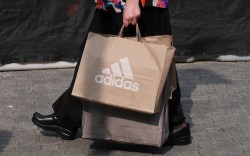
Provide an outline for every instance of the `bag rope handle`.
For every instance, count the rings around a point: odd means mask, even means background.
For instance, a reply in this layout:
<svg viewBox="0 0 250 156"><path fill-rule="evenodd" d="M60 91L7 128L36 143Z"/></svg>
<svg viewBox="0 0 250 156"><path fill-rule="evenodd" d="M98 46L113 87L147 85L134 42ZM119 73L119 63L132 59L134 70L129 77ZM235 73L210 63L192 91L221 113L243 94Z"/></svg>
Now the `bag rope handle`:
<svg viewBox="0 0 250 156"><path fill-rule="evenodd" d="M137 41L140 41L142 37L141 38L141 33L140 32L138 22L136 25L136 33ZM124 31L125 27L123 24L118 34L119 37L124 38Z"/></svg>

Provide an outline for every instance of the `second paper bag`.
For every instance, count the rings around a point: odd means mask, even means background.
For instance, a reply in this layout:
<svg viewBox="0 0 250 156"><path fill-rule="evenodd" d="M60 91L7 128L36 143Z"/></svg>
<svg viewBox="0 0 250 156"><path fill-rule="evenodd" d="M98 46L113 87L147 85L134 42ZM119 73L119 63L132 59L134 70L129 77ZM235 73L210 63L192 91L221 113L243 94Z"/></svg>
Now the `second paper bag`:
<svg viewBox="0 0 250 156"><path fill-rule="evenodd" d="M175 48L168 44L171 39L170 36L158 36L142 38L138 41L136 38L124 38L117 36L112 36L102 35L89 32L88 37L80 64L76 79L72 93L72 95L80 98L86 100L116 107L152 114L159 110L158 101L160 96L175 52Z"/></svg>

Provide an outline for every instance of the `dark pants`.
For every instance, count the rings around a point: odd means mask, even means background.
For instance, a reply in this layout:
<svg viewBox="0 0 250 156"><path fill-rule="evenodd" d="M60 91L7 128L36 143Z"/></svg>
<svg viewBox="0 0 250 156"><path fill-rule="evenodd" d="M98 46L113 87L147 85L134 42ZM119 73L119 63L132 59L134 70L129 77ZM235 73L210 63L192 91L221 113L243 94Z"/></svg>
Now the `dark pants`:
<svg viewBox="0 0 250 156"><path fill-rule="evenodd" d="M83 102L75 97L71 96L72 89L74 84L76 75L79 67L80 59L77 63L74 74L72 82L70 86L56 101L53 105L54 112L57 117L68 126L77 127L81 127L82 116ZM169 16L168 9L148 7L141 10L141 17L138 23L139 23L140 31L142 36L149 36L158 35L171 34L171 29ZM116 13L111 7L106 11L100 10L96 10L90 29L90 31L98 33L110 34L117 35L122 25L122 13ZM180 101L180 90L179 83L177 83L177 89L173 93L172 98L169 102L169 112L170 126L184 122L185 118L183 112ZM130 26L124 30L124 36L135 36L135 30L134 26ZM81 58L83 49L84 49L84 43L81 48L79 58Z"/></svg>

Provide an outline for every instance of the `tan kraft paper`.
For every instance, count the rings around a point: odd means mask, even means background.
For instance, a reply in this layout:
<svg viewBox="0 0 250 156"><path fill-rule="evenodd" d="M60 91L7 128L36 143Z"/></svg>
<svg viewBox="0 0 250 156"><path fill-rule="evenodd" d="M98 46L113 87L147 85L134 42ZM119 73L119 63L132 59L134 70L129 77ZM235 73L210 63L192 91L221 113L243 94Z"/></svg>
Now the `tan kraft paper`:
<svg viewBox="0 0 250 156"><path fill-rule="evenodd" d="M171 36L168 35L145 37L138 41L134 38L123 38L116 36L112 36L102 35L90 32L86 44L72 93L72 95L80 98L89 101L111 106L152 114L156 113L159 109L159 99L171 64L175 53L175 48L171 46L172 40Z"/></svg>

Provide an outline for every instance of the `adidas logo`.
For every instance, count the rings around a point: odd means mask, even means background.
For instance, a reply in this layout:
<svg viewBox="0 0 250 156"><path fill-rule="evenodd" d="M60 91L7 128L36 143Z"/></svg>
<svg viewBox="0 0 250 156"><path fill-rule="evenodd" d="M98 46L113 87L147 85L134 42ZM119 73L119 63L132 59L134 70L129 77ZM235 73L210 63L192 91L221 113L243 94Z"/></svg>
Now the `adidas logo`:
<svg viewBox="0 0 250 156"><path fill-rule="evenodd" d="M129 90L134 91L139 91L139 83L133 81L134 78L133 77L132 71L127 57L126 58L122 58L119 62L113 64L112 63L110 68L106 68L102 70L102 75L96 75L95 78L95 82L97 83L115 87Z"/></svg>

